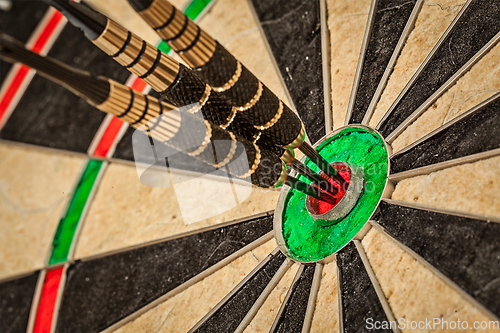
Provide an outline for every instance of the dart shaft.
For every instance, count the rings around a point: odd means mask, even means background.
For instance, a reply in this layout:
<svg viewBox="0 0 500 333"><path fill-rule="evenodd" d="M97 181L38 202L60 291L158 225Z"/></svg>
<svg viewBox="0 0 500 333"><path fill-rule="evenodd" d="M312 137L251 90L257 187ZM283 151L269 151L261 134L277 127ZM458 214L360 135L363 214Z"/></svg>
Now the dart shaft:
<svg viewBox="0 0 500 333"><path fill-rule="evenodd" d="M322 156L318 154L316 150L306 142L305 142L298 148L329 177L337 182L341 187L347 188L347 183L342 177Z"/></svg>
<svg viewBox="0 0 500 333"><path fill-rule="evenodd" d="M336 203L334 198L325 192L318 188L310 185L295 178L291 176L287 176L286 181L285 179L285 184L307 195L322 201L324 201L333 205Z"/></svg>
<svg viewBox="0 0 500 333"><path fill-rule="evenodd" d="M338 189L333 186L330 182L319 175L312 170L304 164L295 159L291 162L290 167L295 170L308 179L315 185L329 193L333 195L338 194Z"/></svg>

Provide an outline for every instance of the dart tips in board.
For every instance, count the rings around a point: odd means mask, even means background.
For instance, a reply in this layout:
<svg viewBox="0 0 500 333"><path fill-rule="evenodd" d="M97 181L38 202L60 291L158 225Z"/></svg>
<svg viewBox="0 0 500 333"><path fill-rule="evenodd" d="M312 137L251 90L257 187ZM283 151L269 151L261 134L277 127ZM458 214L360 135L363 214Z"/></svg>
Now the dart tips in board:
<svg viewBox="0 0 500 333"><path fill-rule="evenodd" d="M105 29L108 21L107 18L103 15L94 11L85 5L69 0L46 0L48 3L62 13L70 22L81 30L88 39L95 40Z"/></svg>
<svg viewBox="0 0 500 333"><path fill-rule="evenodd" d="M145 10L150 7L154 0L128 0L129 3L133 8L135 10L138 12Z"/></svg>

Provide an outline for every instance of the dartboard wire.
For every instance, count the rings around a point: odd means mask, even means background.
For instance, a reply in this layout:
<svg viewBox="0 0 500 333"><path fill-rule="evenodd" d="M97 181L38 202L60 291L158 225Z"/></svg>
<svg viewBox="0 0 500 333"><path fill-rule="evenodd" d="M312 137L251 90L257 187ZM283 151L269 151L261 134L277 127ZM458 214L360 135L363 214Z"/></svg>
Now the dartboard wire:
<svg viewBox="0 0 500 333"><path fill-rule="evenodd" d="M367 109L364 117L361 123L363 125L368 125L375 111L377 105L381 97L383 92L387 85L389 78L392 73L401 52L409 36L415 25L415 23L425 1L426 0L418 0L403 31L400 38L390 59L386 69L380 81L369 105ZM347 122L347 116L346 119Z"/></svg>
<svg viewBox="0 0 500 333"><path fill-rule="evenodd" d="M363 263L365 269L370 279L371 283L374 288L386 316L389 322L396 322L396 319L385 295L375 274L364 249L360 241L355 239L353 241L356 247L358 253ZM394 333L401 333L401 331L396 325L393 329L391 324L391 327Z"/></svg>
<svg viewBox="0 0 500 333"><path fill-rule="evenodd" d="M453 281L439 270L428 262L418 254L394 236L383 227L376 222L377 221L370 220L369 223L372 224L375 229L383 234L390 239L402 249L423 265L428 269L436 276L442 280L445 284L455 290L459 295L463 297L469 302L491 319L495 321L500 321L500 318L494 314L482 304L461 288Z"/></svg>
<svg viewBox="0 0 500 333"><path fill-rule="evenodd" d="M462 7L460 11L456 16L452 22L445 31L421 64L416 71L412 76L403 89L383 116L377 124L375 128L377 131L383 123L390 117L396 107L409 90L413 85L420 75L425 69L439 48L444 42L446 39L452 32L461 18L474 0L468 0Z"/></svg>
<svg viewBox="0 0 500 333"><path fill-rule="evenodd" d="M403 122L392 132L385 138L387 142L391 143L408 127L415 121L441 96L449 89L480 60L500 41L500 31L470 59L438 89Z"/></svg>
<svg viewBox="0 0 500 333"><path fill-rule="evenodd" d="M215 264L175 288L136 311L103 330L101 333L109 333L114 331L128 323L174 296L184 291L190 287L203 280L203 279L216 272L231 262L252 250L265 243L273 238L273 233L271 230L270 232L247 245ZM249 279L248 276L255 273L257 267L261 267L271 259L277 252L276 248L268 257L258 264L258 266L241 282L234 288L237 288Z"/></svg>
<svg viewBox="0 0 500 333"><path fill-rule="evenodd" d="M50 333L54 333L57 325L57 320L64 292L64 287L66 283L67 275L67 271L70 265L69 263L65 263L65 264L61 273L61 278L59 286L57 289L57 293L56 300L53 310L53 313L51 323L51 328Z"/></svg>
<svg viewBox="0 0 500 333"><path fill-rule="evenodd" d="M53 332L55 328L52 324L54 323L53 319L57 317L59 307L62 296L62 287L64 286L66 279L66 271L69 266L69 262L62 265L58 265L54 268L45 268L40 270L35 291L32 302L28 319L27 333L31 333L35 330L39 331L47 328L47 325L51 327L50 332ZM48 310L40 308L42 299L45 301L44 304L52 308L47 309L50 311L49 316L38 316L40 311ZM45 288L50 283L52 279L59 279L56 290L49 287ZM54 272L58 275L48 275Z"/></svg>
<svg viewBox="0 0 500 333"><path fill-rule="evenodd" d="M27 333L33 332L33 330L35 322L35 317L38 309L38 305L40 300L43 286L43 283L45 279L47 269L46 271L45 267L44 269L40 270L36 286L35 291L31 305L29 316L27 329Z"/></svg>
<svg viewBox="0 0 500 333"><path fill-rule="evenodd" d="M287 103L285 104L290 107L290 109L298 115L297 110L290 93L281 74L279 67L273 53L266 36L259 19L256 11L251 1L252 0L246 0L247 3L250 9L253 18L259 32L263 41L268 55L273 65L275 72L277 75L281 85L285 93L286 97L286 101L282 101ZM310 140L307 138L306 136L306 140Z"/></svg>
<svg viewBox="0 0 500 333"><path fill-rule="evenodd" d="M367 22L365 28L364 35L361 48L353 83L351 94L348 105L346 115L343 126L349 125L350 120L354 107L354 105L359 86L365 58L366 53L370 39L371 33L375 20L376 11L378 4L380 0L372 0L369 11Z"/></svg>
<svg viewBox="0 0 500 333"><path fill-rule="evenodd" d="M302 329L302 333L306 333L310 332L310 330L316 306L317 297L320 286L322 279L322 275L324 264L320 263L315 264L315 269L307 306Z"/></svg>
<svg viewBox="0 0 500 333"><path fill-rule="evenodd" d="M253 277L268 263L280 252L279 248L277 247L249 273L220 301L203 317L187 332L192 333L199 329L203 325L229 300ZM272 232L269 233L273 234Z"/></svg>
<svg viewBox="0 0 500 333"><path fill-rule="evenodd" d="M484 221L489 223L490 222L500 223L500 217L496 216L489 216L480 214L476 214L463 212L447 209L433 207L424 205L391 199L384 198L380 201L383 201L389 204L396 205L404 207L412 208L426 211L431 212L449 215Z"/></svg>
<svg viewBox="0 0 500 333"><path fill-rule="evenodd" d="M325 121L325 133L328 134L333 130L334 126L333 121L331 83L331 67L330 36L328 27L327 8L326 0L320 0L320 11L321 33L322 66L323 86Z"/></svg>
<svg viewBox="0 0 500 333"><path fill-rule="evenodd" d="M186 237L221 228L239 224L248 221L259 218L272 216L273 211L269 211L229 221L193 230L178 234L157 239L143 243L129 246L122 248L109 251L92 255L85 257L77 258L83 262L97 259L121 253L126 252L145 247L169 241ZM259 239L246 246L248 246L256 242L266 241L272 238L268 233L261 239Z"/></svg>
<svg viewBox="0 0 500 333"><path fill-rule="evenodd" d="M342 278L341 269L339 265L339 263L337 259L337 254L335 254L336 278L337 276L337 293L338 311L339 321L338 319L339 327L339 331L340 333L344 333L345 331L344 327L343 314L342 294Z"/></svg>
<svg viewBox="0 0 500 333"><path fill-rule="evenodd" d="M245 329L250 323L264 303L269 295L274 289L284 275L288 270L295 262L290 259L286 257L284 261L276 273L259 296L258 298L249 310L234 332L235 333L242 333ZM299 268L292 284L288 290L287 297L290 292L293 288L294 284L296 281L297 277L300 277L299 272L302 273L304 264L299 267ZM283 305L287 301L286 297L282 304ZM273 329L271 327L270 333Z"/></svg>
<svg viewBox="0 0 500 333"><path fill-rule="evenodd" d="M395 183L397 183L403 180L423 175L427 175L437 171L475 162L495 157L500 156L500 148L480 153L474 154L451 160L409 170L389 175L389 180Z"/></svg>
<svg viewBox="0 0 500 333"><path fill-rule="evenodd" d="M409 145L405 147L400 150L393 153L388 158L392 158L402 154L408 151L421 143L453 125L466 118L477 112L480 112L482 108L492 103L498 99L500 99L500 91L482 102L476 105L467 111L461 114L432 131L421 138L413 142Z"/></svg>
<svg viewBox="0 0 500 333"><path fill-rule="evenodd" d="M278 326L280 319L284 314L286 308L291 298L291 297L295 291L295 289L301 278L305 268L305 264L300 264L298 269L283 300L276 315L272 325L269 331L271 333L275 332L278 327Z"/></svg>

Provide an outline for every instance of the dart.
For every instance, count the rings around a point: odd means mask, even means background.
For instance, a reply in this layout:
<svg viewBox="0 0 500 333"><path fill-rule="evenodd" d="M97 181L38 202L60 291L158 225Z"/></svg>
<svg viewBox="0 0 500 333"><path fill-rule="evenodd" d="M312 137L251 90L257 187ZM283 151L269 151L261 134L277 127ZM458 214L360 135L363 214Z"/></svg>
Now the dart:
<svg viewBox="0 0 500 333"><path fill-rule="evenodd" d="M179 107L194 103L199 103L198 107L189 111L193 113L201 111L206 119L217 125L251 141L259 140L262 145L282 156L287 153L282 148L291 149L298 148L310 157L311 161L320 167L326 175L335 180L342 186L346 185L344 180L328 162L324 159L308 144L304 141L305 137L304 127L299 118L280 101L276 99L278 103L278 110L276 115L272 115L262 108L257 108L267 97L275 96L259 82L260 92L250 102L241 107L235 107L228 104L223 96L200 79L195 72L174 60L105 16L77 3L64 0L49 0L49 3L67 17L69 21L82 30L86 37L102 50L131 72L137 75L168 100ZM272 117L264 123L259 123L258 119L267 119ZM335 193L328 183L326 188Z"/></svg>
<svg viewBox="0 0 500 333"><path fill-rule="evenodd" d="M345 186L345 181L329 163L311 147L308 143L304 141L303 124L293 111L259 80L240 62L218 42L204 31L190 19L166 0L128 0L130 4L140 15L158 34L196 73L216 91L221 93L240 113L252 114L250 120L252 124L265 132L273 132L270 136L281 138L275 142L280 146L299 149L314 163L331 178L338 182L341 186ZM281 133L288 132L295 133L302 133L302 137L291 142ZM261 123L263 119L269 120L265 123Z"/></svg>
<svg viewBox="0 0 500 333"><path fill-rule="evenodd" d="M244 179L250 177L253 184L262 188L277 187L285 184L322 201L334 202L332 197L318 188L287 175L284 163L272 152L217 126L167 102L137 92L113 80L100 77L94 77L88 72L77 70L50 58L41 56L26 49L23 44L8 36L0 34L0 58L10 62L20 62L34 69L43 76L67 88L103 112L110 113L122 119L135 128L144 132L151 137L173 148L189 155L217 168L227 167L229 174ZM245 152L247 158L242 161L237 159Z"/></svg>

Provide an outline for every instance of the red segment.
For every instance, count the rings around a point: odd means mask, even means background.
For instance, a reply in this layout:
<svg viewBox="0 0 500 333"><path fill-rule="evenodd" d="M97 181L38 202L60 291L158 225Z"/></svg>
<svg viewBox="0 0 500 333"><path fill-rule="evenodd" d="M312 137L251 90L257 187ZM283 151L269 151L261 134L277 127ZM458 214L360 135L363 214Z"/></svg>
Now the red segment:
<svg viewBox="0 0 500 333"><path fill-rule="evenodd" d="M343 197L347 188L348 187L344 188L334 181L330 179L328 179L330 183L334 185L334 187L338 189L338 193L332 197L335 199L335 205L310 197L308 197L312 209L314 213L318 215L323 214L329 211L336 206L336 205ZM350 179L350 172L348 168L344 165L331 164L337 171L346 181L346 187L349 183Z"/></svg>
<svg viewBox="0 0 500 333"><path fill-rule="evenodd" d="M50 333L51 329L53 316L58 294L59 287L64 269L64 267L49 270L46 274L38 307L33 332L36 333Z"/></svg>
<svg viewBox="0 0 500 333"><path fill-rule="evenodd" d="M113 117L108 125L99 142L94 152L94 156L106 157L109 151L112 147L115 141L116 137L117 137L124 122L120 119L116 117Z"/></svg>
<svg viewBox="0 0 500 333"><path fill-rule="evenodd" d="M141 79L140 78L136 78L132 84L131 84L130 88L134 90L142 93L146 88L148 86L146 82L145 82Z"/></svg>
<svg viewBox="0 0 500 333"><path fill-rule="evenodd" d="M9 106L16 95L18 90L23 83L30 69L25 66L21 66L18 70L13 79L10 85L7 89L3 97L0 101L0 124L5 115Z"/></svg>
<svg viewBox="0 0 500 333"><path fill-rule="evenodd" d="M60 12L56 11L55 11L53 15L49 20L43 31L35 42L31 50L36 53L40 53L49 39L60 22L62 20L63 16Z"/></svg>

